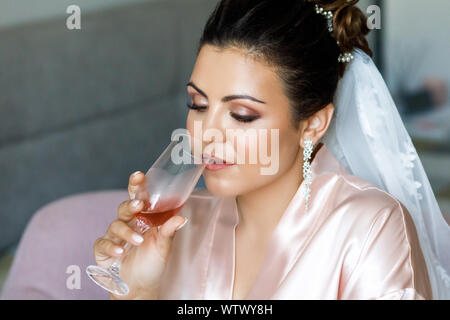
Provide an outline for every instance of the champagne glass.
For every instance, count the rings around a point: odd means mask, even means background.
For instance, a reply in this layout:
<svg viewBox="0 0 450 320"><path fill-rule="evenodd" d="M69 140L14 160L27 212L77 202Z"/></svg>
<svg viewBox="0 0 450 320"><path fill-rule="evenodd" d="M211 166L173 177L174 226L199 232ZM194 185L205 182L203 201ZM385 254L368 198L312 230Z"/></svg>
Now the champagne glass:
<svg viewBox="0 0 450 320"><path fill-rule="evenodd" d="M136 215L132 222L134 230L142 234L152 227L159 227L169 219L180 211L197 183L207 163L212 160L208 158L203 159L202 154L197 156L192 152L193 141L193 137L188 134L178 134L178 140L173 140L166 148L145 175L145 184L139 188L134 199L144 200L144 209ZM132 245L127 242L124 246L124 253L119 257L115 259L107 270L96 265L91 265L87 267L86 271L89 277L97 284L106 290L116 295L127 295L129 292L129 286L119 277L121 262L127 254ZM197 146L201 146L201 142L197 141Z"/></svg>

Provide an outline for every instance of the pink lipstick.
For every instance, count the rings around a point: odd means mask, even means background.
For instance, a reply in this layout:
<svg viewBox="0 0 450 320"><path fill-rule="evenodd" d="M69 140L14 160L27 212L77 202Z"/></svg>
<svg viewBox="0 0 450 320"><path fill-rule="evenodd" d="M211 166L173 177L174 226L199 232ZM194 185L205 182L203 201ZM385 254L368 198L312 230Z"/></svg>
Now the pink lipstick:
<svg viewBox="0 0 450 320"><path fill-rule="evenodd" d="M206 163L207 163L205 168L208 170L215 171L227 168L234 165L233 163L226 163L226 161L222 159L212 156L208 156L204 155L203 158Z"/></svg>

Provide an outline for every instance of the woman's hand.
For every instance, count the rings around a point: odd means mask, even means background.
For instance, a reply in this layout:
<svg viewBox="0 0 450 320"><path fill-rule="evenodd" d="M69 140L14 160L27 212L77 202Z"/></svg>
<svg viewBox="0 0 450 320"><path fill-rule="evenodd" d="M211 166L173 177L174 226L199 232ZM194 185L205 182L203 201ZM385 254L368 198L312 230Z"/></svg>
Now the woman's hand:
<svg viewBox="0 0 450 320"><path fill-rule="evenodd" d="M135 222L135 214L140 212L143 208L144 204L142 200L133 200L140 185L144 185L146 177L142 172L138 171L130 176L128 188L130 199L121 203L118 208L118 219L113 221L110 225L104 236L96 240L94 247L95 258L97 263L100 267L107 268L111 265L116 258L124 254L124 246L125 242L130 242L132 246L124 258L120 270L120 276L129 287L130 291L127 296L118 296L111 294L111 299L156 299L158 289L171 247L172 241L176 230L187 222L187 218L176 215L171 218L158 228L153 226L142 235L135 231L129 226L133 226Z"/></svg>

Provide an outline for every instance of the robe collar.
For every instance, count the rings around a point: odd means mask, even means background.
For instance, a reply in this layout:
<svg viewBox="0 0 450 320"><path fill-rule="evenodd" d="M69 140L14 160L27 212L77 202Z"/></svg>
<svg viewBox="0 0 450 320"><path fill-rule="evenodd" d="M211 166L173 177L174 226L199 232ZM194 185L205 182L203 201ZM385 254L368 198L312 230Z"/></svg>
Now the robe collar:
<svg viewBox="0 0 450 320"><path fill-rule="evenodd" d="M314 187L325 184L334 183L341 173L345 173L346 169L342 166L326 146L322 144L311 162L311 179L309 206L308 212L304 212L305 206L303 193L305 188L305 181L302 182L291 200L269 239L263 263L253 286L246 299L270 299L301 255L303 250L308 243L315 228L325 217L320 215L321 209L324 204L314 200L321 188ZM205 299L232 299L235 267L235 229L239 221L239 215L236 201L236 197L225 197L218 213L216 222L220 227L216 227L210 260L214 262L208 272L205 290ZM325 198L318 196L319 200Z"/></svg>
<svg viewBox="0 0 450 320"><path fill-rule="evenodd" d="M315 186L321 186L325 183L334 183L340 174L347 172L326 146L322 144L311 161L311 178L309 206L308 212L305 212L305 205L303 193L305 188L305 181L302 182L282 215L269 240L262 266L251 290L245 299L270 299L301 255L315 229L325 217L318 214L322 211L320 207L326 204L314 200L315 196L319 193L321 188L315 188ZM232 294L236 262L235 229L240 220L236 201L236 197L228 197L223 199L224 203L218 222L226 225L215 238L221 250L214 251L214 245L211 259L222 254L222 265L227 272L221 276L214 279L210 279L209 283L216 281L215 289L223 289L222 296L217 292L213 299L232 299ZM225 239L228 244L224 244Z"/></svg>

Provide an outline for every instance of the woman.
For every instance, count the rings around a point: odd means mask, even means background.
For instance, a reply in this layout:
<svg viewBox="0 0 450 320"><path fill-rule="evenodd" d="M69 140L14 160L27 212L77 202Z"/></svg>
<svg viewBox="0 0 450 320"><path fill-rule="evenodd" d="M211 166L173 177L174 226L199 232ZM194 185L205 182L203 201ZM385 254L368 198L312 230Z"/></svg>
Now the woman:
<svg viewBox="0 0 450 320"><path fill-rule="evenodd" d="M195 125L200 123L202 131L215 130L225 136L226 129L241 133L242 141L251 141L251 136L244 130L251 129L267 133L268 146L258 141L257 149L277 150L276 171L271 174L261 174L264 163L238 163L235 157L219 170L207 169L204 173L207 190L194 192L178 215L170 219L159 228L152 228L141 237L128 226L128 222L143 208L143 202L133 199L136 191L145 178L141 171L130 176L129 189L130 199L119 206L118 219L112 222L105 235L97 240L95 246L96 261L101 266L108 266L112 259L124 253L117 240L127 241L135 245L122 263L121 276L130 287L128 296L110 295L114 299L433 299L429 273L414 222L405 204L391 194L361 177L371 170L363 170L360 176L352 174L342 165L347 159L328 149L337 145L327 134L336 130L335 101L343 110L348 103L343 103L339 92L351 92L351 88L337 92L339 79L344 75L355 53L359 62L371 55L365 36L368 32L365 15L355 6L356 1L296 1L222 0L207 21L199 46L197 59L187 87L189 96L187 128L191 134L196 135ZM242 155L249 159L251 152L246 144L243 150L236 140L218 139L213 135L201 135L202 147L231 148L235 156ZM351 135L346 145L352 145L353 153L364 156L363 144L352 144ZM272 148L270 133L277 131L276 148Z"/></svg>

